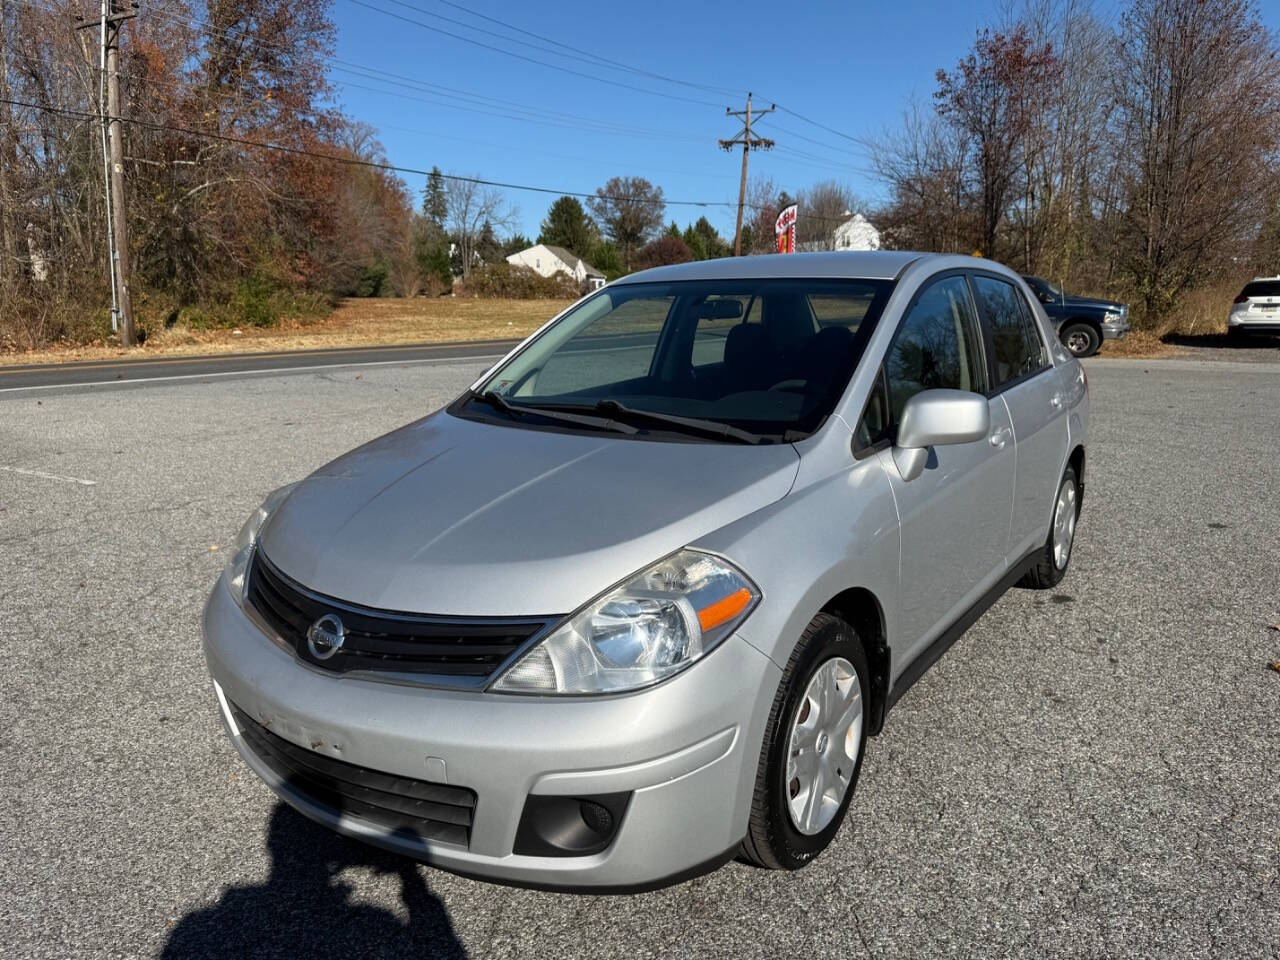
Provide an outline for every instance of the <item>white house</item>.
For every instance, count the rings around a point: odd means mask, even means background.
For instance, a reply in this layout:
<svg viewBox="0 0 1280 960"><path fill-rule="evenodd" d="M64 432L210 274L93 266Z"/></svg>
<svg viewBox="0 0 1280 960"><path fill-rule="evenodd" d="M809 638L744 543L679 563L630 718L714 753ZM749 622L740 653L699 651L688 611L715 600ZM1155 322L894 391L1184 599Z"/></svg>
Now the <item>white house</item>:
<svg viewBox="0 0 1280 960"><path fill-rule="evenodd" d="M862 214L854 214L851 218L841 223L833 233L833 249L838 250L873 251L881 248L880 233Z"/></svg>
<svg viewBox="0 0 1280 960"><path fill-rule="evenodd" d="M802 252L833 250L871 251L880 249L881 244L879 231L861 214L854 214L839 224L825 240L803 242L797 245L797 249Z"/></svg>
<svg viewBox="0 0 1280 960"><path fill-rule="evenodd" d="M591 291L603 286L606 281L604 274L563 247L546 244L537 244L531 247L508 256L506 261L512 265L528 267L543 277L550 277L559 272L567 274L580 285L584 285Z"/></svg>

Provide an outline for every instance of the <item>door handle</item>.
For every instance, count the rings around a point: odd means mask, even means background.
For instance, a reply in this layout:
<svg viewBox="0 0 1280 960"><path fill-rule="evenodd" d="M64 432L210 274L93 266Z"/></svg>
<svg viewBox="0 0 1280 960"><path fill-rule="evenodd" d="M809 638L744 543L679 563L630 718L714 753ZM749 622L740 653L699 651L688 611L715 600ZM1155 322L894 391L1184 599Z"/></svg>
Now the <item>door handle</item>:
<svg viewBox="0 0 1280 960"><path fill-rule="evenodd" d="M992 446L998 449L1002 449L1012 437L1012 432L1010 428L1002 427L992 433L989 437L989 441Z"/></svg>

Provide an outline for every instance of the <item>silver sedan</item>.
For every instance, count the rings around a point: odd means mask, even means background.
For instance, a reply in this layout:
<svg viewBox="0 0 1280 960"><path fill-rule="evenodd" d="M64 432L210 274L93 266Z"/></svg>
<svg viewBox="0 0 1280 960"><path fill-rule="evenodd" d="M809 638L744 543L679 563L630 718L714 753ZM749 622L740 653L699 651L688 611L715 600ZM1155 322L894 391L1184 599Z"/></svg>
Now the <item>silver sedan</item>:
<svg viewBox="0 0 1280 960"><path fill-rule="evenodd" d="M743 258L657 268L608 285L553 319L444 409L364 445L268 498L243 527L235 554L206 605L202 634L219 711L246 764L293 807L336 830L450 870L515 884L600 891L641 889L670 883L739 856L766 868L802 868L831 842L847 812L869 740L881 731L891 706L1009 586L1052 587L1067 572L1083 495L1089 394L1083 368L1052 338L1045 314L1017 275L990 260L881 251Z"/></svg>

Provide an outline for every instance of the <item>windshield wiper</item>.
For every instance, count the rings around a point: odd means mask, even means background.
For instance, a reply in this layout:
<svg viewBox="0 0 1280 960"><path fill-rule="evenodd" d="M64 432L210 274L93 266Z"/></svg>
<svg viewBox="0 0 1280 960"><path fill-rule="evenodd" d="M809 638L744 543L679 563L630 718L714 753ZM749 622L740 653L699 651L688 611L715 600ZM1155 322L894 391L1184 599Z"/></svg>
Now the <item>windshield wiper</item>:
<svg viewBox="0 0 1280 960"><path fill-rule="evenodd" d="M483 393L471 392L472 398L514 416L533 415L593 428L618 432L630 435L639 432L636 427L612 419L573 413L522 403L513 403L497 391L489 390Z"/></svg>
<svg viewBox="0 0 1280 960"><path fill-rule="evenodd" d="M719 439L734 440L744 443L757 444L775 440L773 436L754 433L720 421L667 414L626 406L613 399L603 399L587 409L597 413L606 414L615 420L621 418L653 422L676 428L684 432L697 433Z"/></svg>

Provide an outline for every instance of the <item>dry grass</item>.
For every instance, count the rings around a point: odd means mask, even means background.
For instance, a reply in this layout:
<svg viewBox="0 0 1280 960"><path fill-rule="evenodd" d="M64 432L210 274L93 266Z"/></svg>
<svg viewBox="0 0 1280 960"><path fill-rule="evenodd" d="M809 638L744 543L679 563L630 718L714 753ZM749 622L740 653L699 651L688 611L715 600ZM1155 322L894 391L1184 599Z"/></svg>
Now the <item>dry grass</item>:
<svg viewBox="0 0 1280 960"><path fill-rule="evenodd" d="M1124 338L1117 340L1104 340L1099 355L1106 357L1134 357L1138 358L1175 356L1183 351L1176 347L1164 342L1156 334L1146 330L1132 330Z"/></svg>
<svg viewBox="0 0 1280 960"><path fill-rule="evenodd" d="M53 347L39 351L0 352L0 363L42 363L109 359L123 357L135 358L312 349L355 346L523 338L571 303L566 300L512 300L447 298L417 299L354 299L343 301L331 315L317 321L289 321L271 328L196 330L177 325L151 337L135 351L104 343Z"/></svg>
<svg viewBox="0 0 1280 960"><path fill-rule="evenodd" d="M1178 344L1194 344L1199 338L1212 339L1226 334L1227 320L1233 300L1245 281L1231 280L1208 287L1192 290L1183 295L1173 312L1153 326L1133 330L1122 340L1105 340L1100 355L1107 356L1150 357L1175 356L1183 352Z"/></svg>

